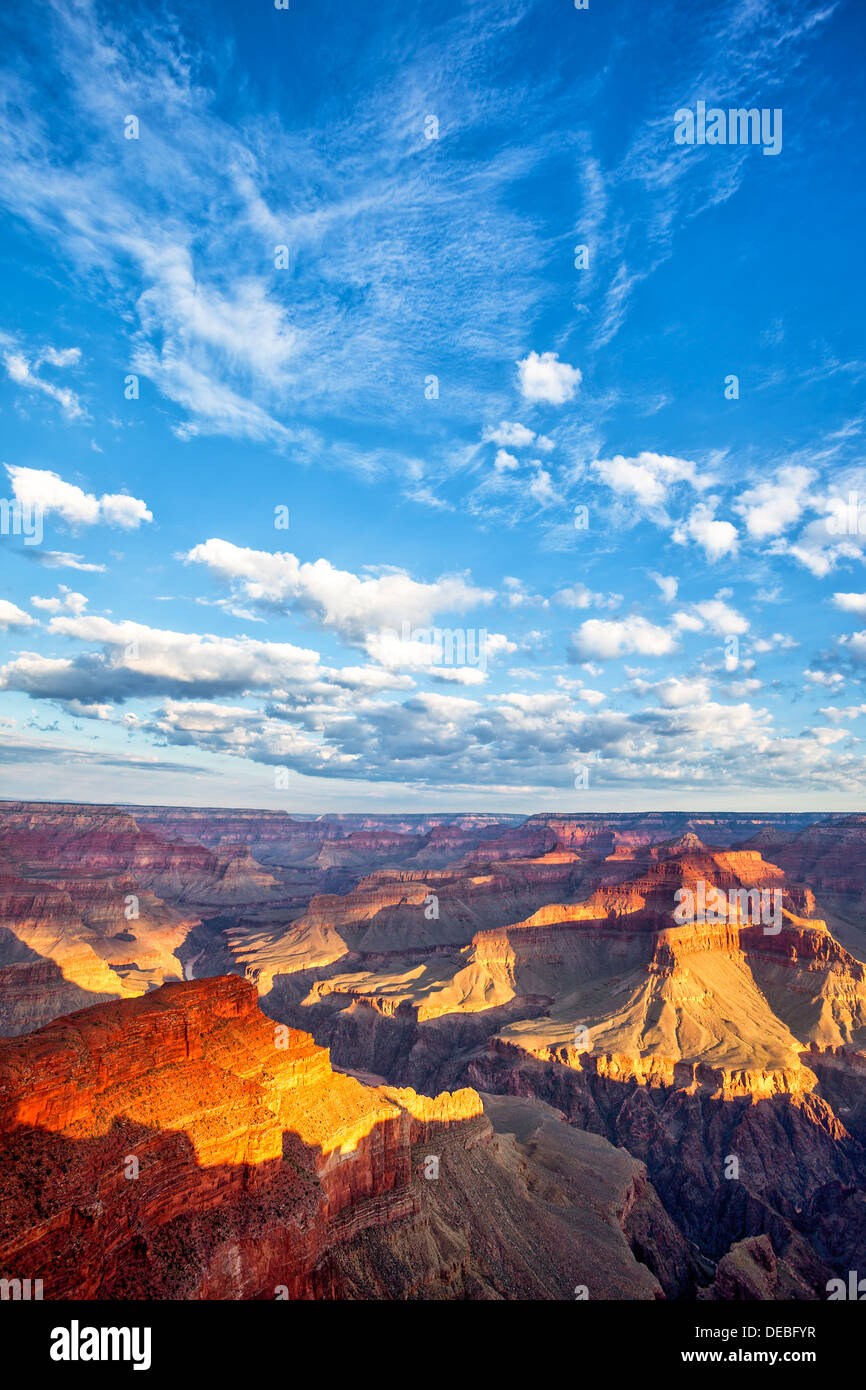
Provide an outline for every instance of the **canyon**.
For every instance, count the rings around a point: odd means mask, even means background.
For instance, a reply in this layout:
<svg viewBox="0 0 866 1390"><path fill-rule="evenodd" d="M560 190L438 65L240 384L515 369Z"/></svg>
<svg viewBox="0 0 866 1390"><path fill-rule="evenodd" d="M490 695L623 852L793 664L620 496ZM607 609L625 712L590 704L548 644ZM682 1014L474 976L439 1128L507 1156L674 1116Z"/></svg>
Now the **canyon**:
<svg viewBox="0 0 866 1390"><path fill-rule="evenodd" d="M862 1261L866 1238L866 816L665 812L585 815L290 816L281 812L0 802L0 1277L43 1278L47 1298L272 1298L815 1299ZM684 922L676 905L722 893L723 911ZM750 910L762 897L779 905L771 926Z"/></svg>

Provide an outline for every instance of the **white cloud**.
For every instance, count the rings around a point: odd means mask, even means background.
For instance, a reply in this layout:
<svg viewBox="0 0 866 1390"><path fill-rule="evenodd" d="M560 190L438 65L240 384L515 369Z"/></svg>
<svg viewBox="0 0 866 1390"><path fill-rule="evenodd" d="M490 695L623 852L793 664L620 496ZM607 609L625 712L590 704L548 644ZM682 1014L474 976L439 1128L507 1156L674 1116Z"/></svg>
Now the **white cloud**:
<svg viewBox="0 0 866 1390"><path fill-rule="evenodd" d="M446 629L435 627L412 628L408 623L402 632L386 629L368 633L364 645L370 658L391 671L405 669L425 672L438 680L468 683L479 683L486 679L486 664L500 655L513 653L518 648L501 633L487 634L476 629Z"/></svg>
<svg viewBox="0 0 866 1390"><path fill-rule="evenodd" d="M501 421L498 427L485 429L483 437L486 442L492 442L503 448L521 448L530 446L534 443L536 448L548 453L555 447L553 441L543 435L537 435L533 430L518 422Z"/></svg>
<svg viewBox="0 0 866 1390"><path fill-rule="evenodd" d="M839 722L856 719L866 714L866 704L841 707L821 707L819 711L823 716L835 722Z"/></svg>
<svg viewBox="0 0 866 1390"><path fill-rule="evenodd" d="M808 500L808 490L816 476L812 470L801 466L790 466L779 470L774 480L761 482L755 487L744 492L734 504L734 510L743 517L750 537L760 540L779 535L798 520Z"/></svg>
<svg viewBox="0 0 866 1390"><path fill-rule="evenodd" d="M58 368L64 368L68 366L77 365L81 358L81 350L76 347L59 350L49 346L42 350L37 358L36 365L46 362Z"/></svg>
<svg viewBox="0 0 866 1390"><path fill-rule="evenodd" d="M738 545L738 534L731 522L715 519L714 511L718 499L712 498L706 503L698 503L687 520L679 524L672 533L672 538L677 544L686 545L691 541L702 547L709 561L718 560L726 555L735 553Z"/></svg>
<svg viewBox="0 0 866 1390"><path fill-rule="evenodd" d="M678 590L678 579L673 576L665 576L654 572L650 572L650 576L658 586L663 600L667 603L672 603L676 598Z"/></svg>
<svg viewBox="0 0 866 1390"><path fill-rule="evenodd" d="M674 709L695 705L705 705L710 699L710 683L704 678L688 678L670 677L656 682L649 682L639 679L633 680L633 687L638 694L651 695L657 699L662 707Z"/></svg>
<svg viewBox="0 0 866 1390"><path fill-rule="evenodd" d="M432 680L438 683L449 683L467 685L475 685L484 683L487 678L486 672L474 667L452 667L438 666L432 668L429 673Z"/></svg>
<svg viewBox="0 0 866 1390"><path fill-rule="evenodd" d="M697 489L706 485L706 481L700 477L695 462L680 458L642 451L638 456L627 458L620 454L611 458L594 460L591 466L600 478L619 496L626 496L645 511L658 511L665 506L671 486L684 482Z"/></svg>
<svg viewBox="0 0 866 1390"><path fill-rule="evenodd" d="M674 615L674 622L678 629L686 631L699 631L705 626L719 636L740 635L748 630L749 624L745 617L718 597L695 603L686 611L679 612Z"/></svg>
<svg viewBox="0 0 866 1390"><path fill-rule="evenodd" d="M10 479L15 500L25 507L56 515L70 527L92 526L101 523L124 529L135 529L143 523L152 521L152 514L143 501L123 494L104 494L100 499L63 480L58 474L48 470L41 470L6 464L6 470Z"/></svg>
<svg viewBox="0 0 866 1390"><path fill-rule="evenodd" d="M4 354L4 362L8 377L18 385L40 392L57 402L69 420L81 418L84 414L79 397L69 388L61 387L39 375L39 367L45 363L56 368L63 368L76 364L80 358L80 350L76 348L62 350L46 347L33 361L22 352L9 352Z"/></svg>
<svg viewBox="0 0 866 1390"><path fill-rule="evenodd" d="M844 560L863 561L866 538L866 515L860 508L858 491L854 490L844 496L834 494L811 498L811 506L823 514L806 525L796 540L779 539L771 544L769 553L791 558L808 570L817 578L825 578Z"/></svg>
<svg viewBox="0 0 866 1390"><path fill-rule="evenodd" d="M840 645L845 647L853 654L854 658L858 663L866 661L866 629L861 631L840 637L839 640Z"/></svg>
<svg viewBox="0 0 866 1390"><path fill-rule="evenodd" d="M866 593L848 593L838 592L833 595L833 602L835 606L843 611L853 613L859 616L866 615Z"/></svg>
<svg viewBox="0 0 866 1390"><path fill-rule="evenodd" d="M34 652L23 652L0 668L0 688L27 693L35 697L89 705L112 703L158 694L187 698L265 690L273 699L288 701L295 714L311 707L331 707L344 713L357 695L362 700L384 690L412 688L411 678L376 668L331 669L322 665L318 652L288 644L157 629L138 623L80 614L76 616L58 615L49 620L49 633L100 646L102 651L90 650L75 658L48 657ZM494 654L500 649L498 639L492 639ZM35 621L23 615L27 626Z"/></svg>
<svg viewBox="0 0 866 1390"><path fill-rule="evenodd" d="M799 645L795 639L786 634L775 632L768 638L755 639L752 644L752 650L756 653L762 654L774 650L790 650Z"/></svg>
<svg viewBox="0 0 866 1390"><path fill-rule="evenodd" d="M37 620L10 601L0 598L0 630L6 631L12 628L24 628L36 625Z"/></svg>
<svg viewBox="0 0 866 1390"><path fill-rule="evenodd" d="M560 405L573 398L582 379L581 370L563 362L559 362L557 353L551 352L538 353L532 350L528 356L517 362L521 392L525 400Z"/></svg>
<svg viewBox="0 0 866 1390"><path fill-rule="evenodd" d="M549 600L539 594L533 593L529 590L521 579L513 576L504 577L503 583L505 591L504 596L509 608L516 608L537 605L544 608L549 607Z"/></svg>
<svg viewBox="0 0 866 1390"><path fill-rule="evenodd" d="M70 552L50 551L40 551L35 557L45 568L70 568L81 572L100 573L105 571L105 566L100 564L86 562L82 555Z"/></svg>
<svg viewBox="0 0 866 1390"><path fill-rule="evenodd" d="M504 448L500 448L497 452L494 462L495 470L499 473L513 471L519 468L519 461L514 455L507 452Z"/></svg>
<svg viewBox="0 0 866 1390"><path fill-rule="evenodd" d="M844 676L839 672L828 672L821 670L806 669L803 674L805 679L812 684L818 685L829 688L835 688L840 687L844 682Z"/></svg>
<svg viewBox="0 0 866 1390"><path fill-rule="evenodd" d="M60 585L57 596L46 598L35 596L31 596L31 604L35 607L54 614L68 612L79 615L83 612L87 605L88 601L84 595L71 590L65 585Z"/></svg>
<svg viewBox="0 0 866 1390"><path fill-rule="evenodd" d="M337 632L345 642L364 647L371 641L378 641L384 628L392 630L397 638L406 623L411 628L428 626L437 613L464 611L476 604L492 602L495 592L475 587L460 575L444 576L432 583L421 583L399 570L365 578L333 567L327 559L301 563L291 552L269 552L239 547L227 541L213 538L193 548L185 557L188 563L204 564L215 576L237 588L251 602L300 611L327 629Z"/></svg>
<svg viewBox="0 0 866 1390"><path fill-rule="evenodd" d="M574 650L580 659L613 658L632 653L651 656L667 655L675 649L676 644L674 636L670 631L655 625L641 617L630 617L622 620L610 620L590 619L583 623L572 639Z"/></svg>
<svg viewBox="0 0 866 1390"><path fill-rule="evenodd" d="M755 678L748 678L746 679L729 682L726 687L727 694L737 698L748 698L762 688L762 682Z"/></svg>
<svg viewBox="0 0 866 1390"><path fill-rule="evenodd" d="M591 607L599 607L612 609L618 607L622 601L622 595L614 593L606 595L594 592L581 582L556 592L554 596L555 601L569 608L584 609Z"/></svg>
<svg viewBox="0 0 866 1390"><path fill-rule="evenodd" d="M548 506L559 500L558 495L553 485L551 475L547 470L539 467L528 484L528 492L539 505Z"/></svg>

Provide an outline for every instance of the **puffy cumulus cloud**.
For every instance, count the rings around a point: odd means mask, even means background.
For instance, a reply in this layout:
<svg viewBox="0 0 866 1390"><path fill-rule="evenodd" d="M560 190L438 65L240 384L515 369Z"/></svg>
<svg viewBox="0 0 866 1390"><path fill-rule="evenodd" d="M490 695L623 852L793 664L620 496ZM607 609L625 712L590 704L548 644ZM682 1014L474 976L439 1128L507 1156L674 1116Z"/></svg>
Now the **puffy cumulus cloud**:
<svg viewBox="0 0 866 1390"><path fill-rule="evenodd" d="M614 609L621 604L623 596L615 593L607 594L594 592L581 582L558 591L554 596L555 601L569 608L584 609L595 607Z"/></svg>
<svg viewBox="0 0 866 1390"><path fill-rule="evenodd" d="M508 453L506 449L500 447L496 454L494 462L494 468L497 473L511 472L517 470L520 466L519 460L512 454Z"/></svg>
<svg viewBox="0 0 866 1390"><path fill-rule="evenodd" d="M272 764L281 764L308 775L407 780L416 786L490 785L516 778L521 783L564 785L570 782L569 759L573 759L575 741L588 716L573 710L566 696L501 700L494 708L462 696L427 691L401 703L366 702L350 713L320 706L306 712L273 702L264 712L205 702L167 702L150 723L150 730L167 743L188 745ZM587 741L598 746L619 729L609 720L607 731L587 730Z"/></svg>
<svg viewBox="0 0 866 1390"><path fill-rule="evenodd" d="M719 636L741 635L748 631L749 625L748 620L724 601L730 591L724 591L712 599L691 604L688 609L675 613L673 620L676 627L683 631L700 631L706 628Z"/></svg>
<svg viewBox="0 0 866 1390"><path fill-rule="evenodd" d="M545 608L549 607L549 600L542 595L533 593L527 588L523 580L513 576L508 576L503 579L505 601L510 608L516 608L535 605Z"/></svg>
<svg viewBox="0 0 866 1390"><path fill-rule="evenodd" d="M337 633L344 642L373 651L380 649L383 637L402 632L404 625L412 627L429 625L438 612L462 612L476 604L492 602L495 592L471 585L462 575L443 576L432 583L420 583L400 569L363 577L336 568L324 559L302 563L291 553L254 550L213 538L193 548L186 556L186 562L205 565L211 573L256 604L300 612L324 628Z"/></svg>
<svg viewBox="0 0 866 1390"><path fill-rule="evenodd" d="M833 596L832 602L840 610L860 616L866 615L866 593L855 593L835 592Z"/></svg>
<svg viewBox="0 0 866 1390"><path fill-rule="evenodd" d="M690 678L670 677L659 681L650 682L637 678L632 681L632 687L636 693L656 699L663 708L672 709L695 705L706 705L710 699L710 686L707 678Z"/></svg>
<svg viewBox="0 0 866 1390"><path fill-rule="evenodd" d="M715 561L736 552L739 538L736 528L731 522L715 518L715 509L718 504L718 498L710 498L704 503L699 503L692 511L688 518L680 522L672 531L672 540L681 545L696 544L702 548L708 560Z"/></svg>
<svg viewBox="0 0 866 1390"><path fill-rule="evenodd" d="M72 658L55 658L24 651L0 669L0 689L13 690L52 700L119 704L131 698L165 694L191 697L264 690L284 693L287 688L296 700L307 703L329 700L337 704L348 704L353 694L411 687L411 678L383 671L352 667L341 671L322 666L318 653L289 644L238 638L225 638L157 629L129 621L115 622L99 616L54 616L48 625L51 633L101 645L102 650L86 652Z"/></svg>
<svg viewBox="0 0 866 1390"><path fill-rule="evenodd" d="M41 610L56 614L67 612L80 615L87 606L88 600L85 595L71 590L66 585L58 585L58 592L56 596L46 598L37 596L32 596L30 601L33 606Z"/></svg>
<svg viewBox="0 0 866 1390"><path fill-rule="evenodd" d="M502 634L488 634L485 630L430 627L414 629L405 623L401 632L384 629L368 635L366 648L371 658L390 670L408 669L427 672L436 680L470 684L485 681L488 662L517 650L517 646Z"/></svg>
<svg viewBox="0 0 866 1390"><path fill-rule="evenodd" d="M766 710L755 711L748 702L727 705L712 701L688 704L663 711L644 711L635 719L664 730L667 737L680 735L690 741L695 750L703 743L719 752L726 752L747 742L764 750L770 737L771 714Z"/></svg>
<svg viewBox="0 0 866 1390"><path fill-rule="evenodd" d="M114 715L114 706L107 703L85 703L76 699L72 699L61 702L65 711L74 717L98 720L104 722L112 719Z"/></svg>
<svg viewBox="0 0 866 1390"><path fill-rule="evenodd" d="M401 701L365 699L350 710L325 703L302 707L291 701L272 701L262 710L218 702L168 700L149 723L148 731L162 741L287 767L310 776L396 781L413 786L449 789L571 787L576 765L589 765L593 786L665 784L685 791L754 786L756 777L772 787L866 785L862 759L833 749L829 762L826 733L809 729L799 738L779 737L766 710L754 710L748 703L726 704L702 699L703 689L693 683L688 701L685 690L670 682L659 684L660 704L631 715L577 706L574 691L512 693L480 700L454 694L418 693Z"/></svg>
<svg viewBox="0 0 866 1390"><path fill-rule="evenodd" d="M762 687L762 682L756 678L748 678L743 680L731 681L726 684L726 693L735 698L740 699L750 697L758 692Z"/></svg>
<svg viewBox="0 0 866 1390"><path fill-rule="evenodd" d="M676 645L675 635L669 630L653 624L643 617L635 616L619 620L588 619L572 637L570 655L572 660L605 659L614 658L633 653L650 656L663 656L672 652Z"/></svg>
<svg viewBox="0 0 866 1390"><path fill-rule="evenodd" d="M844 560L862 561L864 557L863 544L858 537L842 537L828 535L825 521L816 521L807 526L796 541L789 544L782 541L773 544L772 553L789 557L806 569L816 578L825 578Z"/></svg>
<svg viewBox="0 0 866 1390"><path fill-rule="evenodd" d="M487 679L487 673L477 668L471 667L434 667L429 671L430 678L434 683L443 684L476 685L484 683Z"/></svg>
<svg viewBox="0 0 866 1390"><path fill-rule="evenodd" d="M844 493L813 496L810 500L813 510L821 514L804 527L795 539L781 537L770 545L770 554L792 559L817 578L823 578L835 570L840 563L850 560L863 562L866 543L866 511L861 504L862 493L853 487ZM862 485L862 476L854 475L854 483Z"/></svg>
<svg viewBox="0 0 866 1390"><path fill-rule="evenodd" d="M813 737L823 746L830 746L849 736L846 730L817 726L807 731Z"/></svg>
<svg viewBox="0 0 866 1390"><path fill-rule="evenodd" d="M841 707L821 707L818 712L826 718L834 722L852 721L866 715L866 704Z"/></svg>
<svg viewBox="0 0 866 1390"><path fill-rule="evenodd" d="M77 394L67 387L60 386L40 375L39 369L44 365L62 369L78 364L81 354L79 348L72 348L60 350L47 346L33 359L21 352L13 351L4 354L4 363L8 377L16 384L28 390L40 392L56 402L70 421L84 417L84 411Z"/></svg>
<svg viewBox="0 0 866 1390"><path fill-rule="evenodd" d="M757 541L778 536L798 521L809 499L809 489L817 475L809 468L796 465L780 469L774 479L761 482L753 488L746 490L734 504L734 509L744 520L748 534Z"/></svg>
<svg viewBox="0 0 866 1390"><path fill-rule="evenodd" d="M483 438L485 442L492 442L498 445L501 449L524 448L534 445L537 450L548 452L554 448L554 442L546 436L538 434L526 426L518 422L501 421L496 428L489 428L484 431Z"/></svg>
<svg viewBox="0 0 866 1390"><path fill-rule="evenodd" d="M528 493L540 506L545 507L553 504L560 500L554 486L550 472L538 466L528 485ZM537 460L532 462L537 464Z"/></svg>
<svg viewBox="0 0 866 1390"><path fill-rule="evenodd" d="M844 683L845 677L841 672L818 669L806 669L803 673L805 680L809 683L831 689L840 688Z"/></svg>
<svg viewBox="0 0 866 1390"><path fill-rule="evenodd" d="M390 670L375 666L354 666L356 667L323 668L327 673L328 682L336 687L352 691L371 692L411 688L415 684L409 675L399 675Z"/></svg>
<svg viewBox="0 0 866 1390"><path fill-rule="evenodd" d="M345 754L326 744L316 732L290 725L278 715L265 713L240 706L219 705L203 701L167 702L155 715L147 727L165 743L229 754L255 762L278 766L286 766L309 775L350 777L357 774L360 754Z"/></svg>
<svg viewBox="0 0 866 1390"><path fill-rule="evenodd" d="M540 354L532 350L527 357L517 362L521 394L527 401L561 405L573 398L582 379L582 373L579 369L558 360L558 353L548 351Z"/></svg>
<svg viewBox="0 0 866 1390"><path fill-rule="evenodd" d="M707 480L700 477L695 462L680 458L644 451L630 458L619 455L605 459L595 459L590 466L600 479L621 498L626 499L643 511L660 513L666 505L670 490L675 484L686 483L696 490L706 486Z"/></svg>
<svg viewBox="0 0 866 1390"><path fill-rule="evenodd" d="M40 511L45 515L56 515L67 525L74 528L103 524L123 529L136 529L144 522L152 522L152 514L143 501L124 494L104 494L99 498L64 480L55 472L6 464L6 470L10 479L15 500L23 507Z"/></svg>
<svg viewBox="0 0 866 1390"><path fill-rule="evenodd" d="M800 644L795 639L786 634L775 632L770 637L755 639L752 643L753 652L763 654L773 650L791 650Z"/></svg>
<svg viewBox="0 0 866 1390"><path fill-rule="evenodd" d="M4 599L0 599L0 631L7 631L13 629L27 628L36 625L37 620L13 603Z"/></svg>

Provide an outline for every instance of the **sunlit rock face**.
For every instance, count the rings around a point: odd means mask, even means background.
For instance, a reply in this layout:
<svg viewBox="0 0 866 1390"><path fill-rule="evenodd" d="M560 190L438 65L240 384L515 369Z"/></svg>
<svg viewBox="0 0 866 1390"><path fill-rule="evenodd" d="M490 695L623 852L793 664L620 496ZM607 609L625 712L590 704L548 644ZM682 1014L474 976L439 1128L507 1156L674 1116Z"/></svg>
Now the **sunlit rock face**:
<svg viewBox="0 0 866 1390"><path fill-rule="evenodd" d="M663 1285L631 1249L630 1231L658 1230L664 1253L659 1272L672 1285L689 1276L688 1247L663 1212L642 1167L602 1141L570 1131L559 1114L537 1106L520 1124L537 1139L534 1157L504 1128L511 1117L498 1111L499 1133L471 1088L427 1098L409 1089L368 1085L331 1067L328 1054L305 1033L275 1025L258 1010L254 988L235 976L165 986L139 999L93 1007L55 1021L38 1032L0 1043L0 1125L3 1161L0 1179L0 1276L43 1280L45 1298L571 1297L573 1280L589 1281L601 1295L661 1298ZM589 1154L609 1170L588 1211L570 1212L590 1168Z"/></svg>
<svg viewBox="0 0 866 1390"><path fill-rule="evenodd" d="M38 1026L64 1012L110 998L133 997L167 981L184 978L183 964L177 953L203 914L280 899L278 881L251 857L245 845L215 852L199 844L165 841L137 824L133 816L115 808L2 802L0 806L0 1034L14 1034Z"/></svg>
<svg viewBox="0 0 866 1390"><path fill-rule="evenodd" d="M856 1081L866 1060L866 979L861 961L834 938L822 913L821 897L763 853L753 825L737 824L735 845L712 843L713 825L656 840L671 825L600 829L546 817L536 857L470 862L418 877L377 871L340 899L314 899L305 915L266 942L239 938L234 945L274 1017L308 1024L342 1062L366 1066L422 1090L461 1084L543 1100L643 1160L670 1214L714 1263L741 1237L771 1231L777 1254L799 1272L778 1278L780 1290L799 1279L819 1297L820 1271L853 1257L864 1232L859 1197L848 1197L847 1230L826 1212L831 1192L864 1192L864 1109ZM792 829L769 826L774 845ZM736 1158L737 1179L724 1176Z"/></svg>
<svg viewBox="0 0 866 1390"><path fill-rule="evenodd" d="M50 1178L44 1215L23 1180L12 1192L6 1253L21 1239L60 1268L84 1229L91 1255L67 1277L120 1294L124 1276L164 1297L273 1297L277 1284L296 1297L573 1297L574 1222L592 1279L612 1297L824 1297L827 1278L845 1276L866 1241L866 915L860 881L866 818L735 814L340 817L299 820L277 813L6 804L0 808L0 1032L23 1035L4 1044L4 1084L22 1108L4 1110L14 1136L13 1172L44 1142L48 1169L78 1173L72 1187ZM136 1155L128 1134L159 1160L147 1178L117 1180L115 1140ZM546 1229L543 1258L515 1224L514 1211ZM449 1182L423 1175L425 1159L448 1155ZM595 1196L591 1172L602 1157L611 1183ZM71 1020L57 1016L97 1003Z"/></svg>

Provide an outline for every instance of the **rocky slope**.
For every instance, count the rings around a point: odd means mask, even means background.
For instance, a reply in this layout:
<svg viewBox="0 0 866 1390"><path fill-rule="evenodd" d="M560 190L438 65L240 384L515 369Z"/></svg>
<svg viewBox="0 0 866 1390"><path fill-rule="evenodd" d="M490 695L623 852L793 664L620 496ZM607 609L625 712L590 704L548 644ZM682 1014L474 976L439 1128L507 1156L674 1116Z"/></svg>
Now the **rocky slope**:
<svg viewBox="0 0 866 1390"><path fill-rule="evenodd" d="M0 802L0 865L8 865L13 872L48 879L83 866L92 874L125 874L163 899L187 905L221 907L229 904L265 901L274 896L277 881L252 858L245 844L237 844L217 854L198 843L168 841L141 827L130 814L111 807Z"/></svg>
<svg viewBox="0 0 866 1390"><path fill-rule="evenodd" d="M164 981L184 978L179 953L186 939L205 914L236 905L279 902L279 886L273 876L252 859L245 846L214 852L201 845L163 841L116 808L0 802L0 1034L12 1034L34 1028L68 1010L106 999L135 996Z"/></svg>
<svg viewBox="0 0 866 1390"><path fill-rule="evenodd" d="M162 987L146 997L83 1010L0 1047L0 1278L43 1279L45 1298L572 1298L578 1285L601 1297L656 1298L689 1280L690 1249L662 1209L641 1165L598 1138L574 1131L554 1112L531 1101L514 1115L502 1101L493 1102L492 1122L472 1089L427 1099L408 1089L369 1085L332 1069L327 1052L304 1033L275 1027L257 1008L255 990L236 976ZM652 1246L655 1273L633 1253L642 1242Z"/></svg>
<svg viewBox="0 0 866 1390"><path fill-rule="evenodd" d="M617 843L605 857L587 859L583 833L571 835L574 851L550 850L535 861L506 860L497 871L514 870L527 885L559 861L550 881L532 885L542 905L475 932L465 946L453 946L450 917L439 942L429 944L438 924L421 922L420 891L404 883L400 911L416 913L414 937L382 902L383 875L376 875L338 905L313 903L304 925L319 932L315 947L340 942L341 954L311 953L304 969L301 948L281 970L268 958L262 1005L277 1018L304 1020L343 1062L367 1065L415 1087L470 1084L491 1092L541 1099L562 1111L573 1125L604 1136L644 1162L669 1214L714 1267L737 1241L768 1236L778 1265L777 1290L820 1289L838 1263L845 1269L866 1238L863 1104L857 1097L866 1059L866 981L862 965L835 940L818 914L814 895L753 848L711 849L689 830L673 841L650 845ZM460 902L468 922L484 876L451 870L438 903ZM686 891L694 904L708 901L713 887L719 891L718 910L693 913L704 920L677 921ZM500 892L491 898L493 919L514 902ZM845 1222L829 1217L834 1195L846 1208ZM390 934L385 951L379 929L384 916ZM571 896L556 898L557 887L571 887ZM430 890L438 881L426 874L422 886ZM256 978L254 952L246 965Z"/></svg>
<svg viewBox="0 0 866 1390"><path fill-rule="evenodd" d="M338 1069L326 1089L353 1113L348 1080L378 1109L369 1131L411 1151L407 1179L384 1178L388 1219L360 1225L343 1241L316 1207L314 1254L279 1244L264 1181L255 1238L302 1269L292 1297L574 1296L562 1290L587 1281L616 1297L809 1298L861 1261L866 1232L866 918L863 895L865 817L664 813L605 816L325 818L295 821L278 813L7 806L0 816L0 1023L13 1034L94 999L121 998L116 1028L131 1036L158 996L142 992L177 976L246 975L268 1017L329 1047ZM210 1158L147 1073L143 1088L158 1109L133 1112L161 1153L166 1132L183 1131L194 1155L178 1184L201 1194L215 1170L230 1196L231 1231L245 1231L244 1185L255 1191L275 1150L260 1163L218 1136L259 1132L241 1105L239 1130L209 1107L216 1148ZM175 1296L269 1297L260 1265L227 1278L223 1256L213 1265L207 1202L191 1245L202 1282L172 1283L166 1271L146 1274ZM431 1100L440 1092L481 1094L485 1111L457 1116L449 1183L417 1180L418 1145L445 1152ZM331 1168L319 1169L321 1145L296 1116L289 1128L303 1143L298 1165L325 1192ZM190 1117L234 1081L201 1075ZM591 1281L573 1274L574 1231L583 1252L594 1250ZM546 1223L544 1269L521 1223ZM139 897L140 919L127 923L119 908L130 891ZM589 1172L603 1159L611 1186L595 1190ZM62 1131L70 1155L95 1137ZM602 1254L609 1240L614 1279L605 1286ZM368 1198L350 1198L351 1227ZM183 1009L195 1014L197 994L182 991ZM62 1052L59 1072L78 1064ZM325 1104L328 1132L340 1126Z"/></svg>

